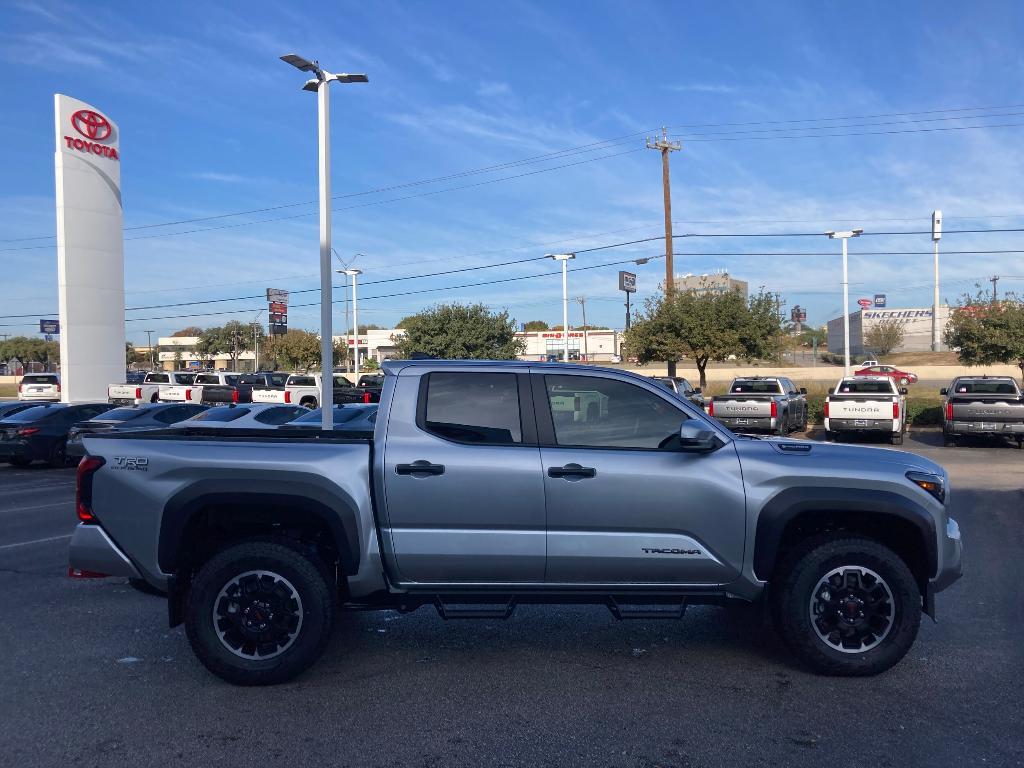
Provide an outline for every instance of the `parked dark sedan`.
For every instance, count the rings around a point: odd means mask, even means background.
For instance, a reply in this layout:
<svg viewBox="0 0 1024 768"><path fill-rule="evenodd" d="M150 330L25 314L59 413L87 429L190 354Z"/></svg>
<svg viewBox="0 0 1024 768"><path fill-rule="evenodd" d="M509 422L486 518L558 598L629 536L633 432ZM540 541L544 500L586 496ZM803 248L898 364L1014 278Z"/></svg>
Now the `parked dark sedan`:
<svg viewBox="0 0 1024 768"><path fill-rule="evenodd" d="M39 403L23 401L0 402L0 421L19 412L32 407L36 407Z"/></svg>
<svg viewBox="0 0 1024 768"><path fill-rule="evenodd" d="M139 405L114 408L88 420L74 425L69 432L67 442L67 456L72 457L80 457L85 454L82 436L93 433L116 431L135 431L164 428L174 423L191 417L207 409L207 406L196 403L148 403Z"/></svg>
<svg viewBox="0 0 1024 768"><path fill-rule="evenodd" d="M333 425L335 431L351 432L372 434L375 426L378 408L378 404L339 404L334 406L333 413ZM321 422L321 410L317 408L309 411L295 419L282 425L278 428L283 430L302 429L319 429Z"/></svg>
<svg viewBox="0 0 1024 768"><path fill-rule="evenodd" d="M6 461L16 466L26 466L35 460L44 460L54 467L66 467L68 460L66 450L69 429L75 424L110 410L115 406L105 403L69 404L53 403L28 408L0 421L0 461Z"/></svg>

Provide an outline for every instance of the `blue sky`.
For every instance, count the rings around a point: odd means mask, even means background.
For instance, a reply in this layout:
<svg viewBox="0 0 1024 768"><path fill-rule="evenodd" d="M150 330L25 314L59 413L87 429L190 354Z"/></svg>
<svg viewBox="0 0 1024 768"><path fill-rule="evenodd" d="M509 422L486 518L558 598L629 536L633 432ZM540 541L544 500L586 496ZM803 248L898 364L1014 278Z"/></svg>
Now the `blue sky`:
<svg viewBox="0 0 1024 768"><path fill-rule="evenodd" d="M383 325L438 301L481 301L526 320L561 321L559 272L549 260L372 286L374 281L512 261L658 235L663 227L658 153L642 149L644 134L666 124L684 147L672 156L675 233L796 233L857 226L874 233L926 229L932 209L943 208L947 229L1024 227L1021 191L1024 125L1024 11L1019 3L676 2L327 3L316 19L295 4L255 2L170 4L6 2L0 34L0 79L7 150L0 171L0 261L7 314L31 314L31 320L0 319L2 333L33 332L34 317L56 316L56 258L52 240L20 240L54 234L52 94L59 91L93 103L119 122L122 135L122 185L127 228L299 203L270 212L125 232L127 306L138 307L261 294L267 286L298 290L317 286L315 97L300 90L302 75L276 59L288 51L319 59L328 69L368 72L371 84L332 87L333 190L335 199L334 246L344 258L361 252L360 321ZM808 308L810 323L822 323L840 308L837 244L809 236L677 239L676 274L725 270ZM875 236L851 242L852 299L885 291L892 307L930 304L931 244L927 236ZM264 302L244 299L207 305L130 311L129 339L144 344L145 333L254 317ZM952 300L992 274L1004 275L1000 289L1024 288L1020 253L945 256L943 296ZM570 293L587 296L588 321L620 327L624 313L616 284L617 265L571 274ZM943 250L1024 250L1024 233L948 235ZM578 267L658 255L664 249L656 242L579 254ZM635 268L642 299L664 278L662 261ZM291 326L318 329L317 309L292 308ZM528 159L527 163L405 187L400 185ZM528 279L466 289L450 286L515 277ZM237 310L238 314L141 320ZM434 288L418 295L373 297ZM292 305L317 300L304 293Z"/></svg>

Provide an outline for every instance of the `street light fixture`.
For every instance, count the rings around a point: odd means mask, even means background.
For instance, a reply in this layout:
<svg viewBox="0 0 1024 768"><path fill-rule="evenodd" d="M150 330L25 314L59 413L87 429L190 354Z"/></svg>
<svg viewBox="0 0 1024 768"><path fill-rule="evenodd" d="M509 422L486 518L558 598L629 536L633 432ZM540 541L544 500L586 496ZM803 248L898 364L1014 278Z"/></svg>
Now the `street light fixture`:
<svg viewBox="0 0 1024 768"><path fill-rule="evenodd" d="M569 362L568 300L567 279L567 264L568 260L575 259L576 255L572 253L564 254L547 254L547 257L561 262L562 273L563 313L563 362Z"/></svg>
<svg viewBox="0 0 1024 768"><path fill-rule="evenodd" d="M333 346L332 307L330 189L329 120L329 84L335 81L343 83L368 83L366 74L330 73L320 67L318 61L310 61L295 54L289 54L279 58L303 72L311 72L316 76L304 83L303 90L317 92L318 102L320 245L321 299L321 366L322 372L320 397L323 431L333 430Z"/></svg>
<svg viewBox="0 0 1024 768"><path fill-rule="evenodd" d="M348 276L352 278L352 306L354 333L354 338L353 357L354 361L353 376L355 380L355 384L358 385L359 373L359 341L358 318L357 291L357 281L358 275L362 274L362 270L355 268L349 268L342 271Z"/></svg>
<svg viewBox="0 0 1024 768"><path fill-rule="evenodd" d="M850 373L850 340L849 317L849 293L848 270L847 240L852 237L858 237L864 232L863 228L845 231L828 231L824 233L831 239L839 239L842 243L842 275L843 297L844 345L844 377L848 377Z"/></svg>

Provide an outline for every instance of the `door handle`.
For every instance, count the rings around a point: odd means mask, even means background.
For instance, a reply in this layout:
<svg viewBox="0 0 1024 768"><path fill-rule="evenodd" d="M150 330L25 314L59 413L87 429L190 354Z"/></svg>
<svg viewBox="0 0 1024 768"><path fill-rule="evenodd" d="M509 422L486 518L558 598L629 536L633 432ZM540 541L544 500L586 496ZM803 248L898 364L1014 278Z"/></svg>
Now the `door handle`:
<svg viewBox="0 0 1024 768"><path fill-rule="evenodd" d="M394 467L397 475L442 475L445 471L444 465L438 464L434 464L424 460L418 460L410 464L398 464Z"/></svg>
<svg viewBox="0 0 1024 768"><path fill-rule="evenodd" d="M584 478L592 478L596 476L596 469L589 467L584 467L575 463L571 463L560 467L549 467L547 471L548 476L552 478L569 478L573 477Z"/></svg>

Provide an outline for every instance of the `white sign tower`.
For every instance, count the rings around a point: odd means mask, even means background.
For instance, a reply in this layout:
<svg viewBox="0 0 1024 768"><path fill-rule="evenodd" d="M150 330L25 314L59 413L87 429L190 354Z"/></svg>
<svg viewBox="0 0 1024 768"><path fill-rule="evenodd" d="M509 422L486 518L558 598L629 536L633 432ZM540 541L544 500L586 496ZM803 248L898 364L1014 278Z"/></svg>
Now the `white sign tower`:
<svg viewBox="0 0 1024 768"><path fill-rule="evenodd" d="M108 383L123 381L125 370L125 320L123 234L123 216L120 186L119 128L109 117L82 101L60 94L55 95L56 148L55 163L62 401L106 400Z"/></svg>

